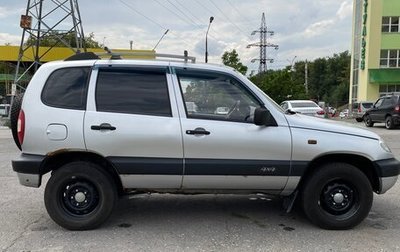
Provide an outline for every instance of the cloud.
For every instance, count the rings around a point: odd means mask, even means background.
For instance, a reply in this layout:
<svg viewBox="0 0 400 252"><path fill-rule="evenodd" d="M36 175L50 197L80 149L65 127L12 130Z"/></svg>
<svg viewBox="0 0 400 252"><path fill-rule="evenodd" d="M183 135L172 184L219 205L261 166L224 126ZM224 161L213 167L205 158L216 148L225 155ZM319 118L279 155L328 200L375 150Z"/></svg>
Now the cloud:
<svg viewBox="0 0 400 252"><path fill-rule="evenodd" d="M339 8L337 12L336 11L336 16L341 20L342 20L352 15L353 9L353 5L351 1L347 1L347 0L343 2L342 3Z"/></svg>
<svg viewBox="0 0 400 252"><path fill-rule="evenodd" d="M304 32L306 36L311 37L325 33L328 29L329 28L334 25L335 21L334 19L329 19L325 20L319 21L310 25L306 28Z"/></svg>
<svg viewBox="0 0 400 252"><path fill-rule="evenodd" d="M9 43L15 45L19 45L19 44L21 40L21 36L19 36L7 33L0 33L0 45L8 44Z"/></svg>

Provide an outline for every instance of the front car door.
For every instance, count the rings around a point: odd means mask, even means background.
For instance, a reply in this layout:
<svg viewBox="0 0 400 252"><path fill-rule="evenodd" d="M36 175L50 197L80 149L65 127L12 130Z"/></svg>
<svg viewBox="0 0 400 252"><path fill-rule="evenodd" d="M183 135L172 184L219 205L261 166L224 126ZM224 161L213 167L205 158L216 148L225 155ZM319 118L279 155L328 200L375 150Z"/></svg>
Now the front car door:
<svg viewBox="0 0 400 252"><path fill-rule="evenodd" d="M238 79L229 74L209 71L182 68L176 70L175 80L179 87L177 97L180 110L184 148L184 168L183 189L215 189L228 190L232 189L259 190L279 192L285 187L290 170L291 148L290 128L277 126L265 127L256 126L253 122L254 109L264 106L260 99Z"/></svg>
<svg viewBox="0 0 400 252"><path fill-rule="evenodd" d="M86 146L87 150L97 153L107 158L119 172L124 188L143 188L176 189L181 187L183 168L183 151L179 117L177 110L174 93L171 88L170 75L167 67L152 66L144 67L109 65L95 67L93 72L89 90L87 111L85 116L84 129Z"/></svg>

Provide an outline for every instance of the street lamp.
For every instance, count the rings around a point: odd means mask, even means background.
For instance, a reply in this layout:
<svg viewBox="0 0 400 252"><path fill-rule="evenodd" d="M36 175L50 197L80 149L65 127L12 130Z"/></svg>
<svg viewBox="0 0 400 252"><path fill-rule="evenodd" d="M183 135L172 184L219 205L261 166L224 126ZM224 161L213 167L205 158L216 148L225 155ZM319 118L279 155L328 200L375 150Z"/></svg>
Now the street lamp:
<svg viewBox="0 0 400 252"><path fill-rule="evenodd" d="M205 49L205 63L208 63L208 45L207 38L210 27L211 24L214 19L214 18L212 15L209 20L209 23L208 28L206 34Z"/></svg>

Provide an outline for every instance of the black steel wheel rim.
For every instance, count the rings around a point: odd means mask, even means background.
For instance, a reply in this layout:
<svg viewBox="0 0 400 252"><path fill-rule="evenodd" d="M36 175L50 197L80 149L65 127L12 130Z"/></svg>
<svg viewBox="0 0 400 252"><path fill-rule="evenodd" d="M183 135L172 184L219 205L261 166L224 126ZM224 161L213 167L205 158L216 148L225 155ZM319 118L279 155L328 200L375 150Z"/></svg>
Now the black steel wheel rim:
<svg viewBox="0 0 400 252"><path fill-rule="evenodd" d="M328 213L337 216L349 214L351 215L354 211L355 212L359 205L359 199L357 191L352 184L344 181L336 180L325 185L321 193L320 198L320 207Z"/></svg>
<svg viewBox="0 0 400 252"><path fill-rule="evenodd" d="M99 194L97 189L93 183L86 179L73 176L61 187L60 194L60 202L62 207L64 211L70 215L77 216L83 216L91 213L98 207L99 203Z"/></svg>

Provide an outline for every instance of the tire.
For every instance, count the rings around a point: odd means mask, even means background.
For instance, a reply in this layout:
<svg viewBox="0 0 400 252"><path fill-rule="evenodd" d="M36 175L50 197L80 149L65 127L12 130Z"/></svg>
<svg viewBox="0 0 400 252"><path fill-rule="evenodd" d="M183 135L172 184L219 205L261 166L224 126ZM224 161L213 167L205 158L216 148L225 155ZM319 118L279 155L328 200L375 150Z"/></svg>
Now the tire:
<svg viewBox="0 0 400 252"><path fill-rule="evenodd" d="M14 98L13 102L11 106L10 115L10 125L13 138L16 145L19 149L20 150L22 150L20 142L19 143L17 128L19 113L20 112L23 98L23 94L17 94Z"/></svg>
<svg viewBox="0 0 400 252"><path fill-rule="evenodd" d="M392 116L387 116L385 120L385 125L386 129L393 129L395 125L394 124Z"/></svg>
<svg viewBox="0 0 400 252"><path fill-rule="evenodd" d="M47 211L50 216L56 223L65 228L71 230L87 230L96 228L106 221L112 212L117 200L117 194L115 184L108 174L97 165L89 162L78 161L66 164L55 171L52 175L47 184L45 189L44 200Z"/></svg>
<svg viewBox="0 0 400 252"><path fill-rule="evenodd" d="M358 118L360 117L356 118L357 123L358 122L362 122L363 120L363 118Z"/></svg>
<svg viewBox="0 0 400 252"><path fill-rule="evenodd" d="M366 127L373 127L374 123L371 118L370 115L365 115L364 118L364 120Z"/></svg>
<svg viewBox="0 0 400 252"><path fill-rule="evenodd" d="M309 220L316 225L325 229L340 230L349 229L357 225L366 218L371 208L373 199L373 193L371 185L366 175L354 166L344 163L332 163L323 166L307 179L302 191L302 206L305 213Z"/></svg>

